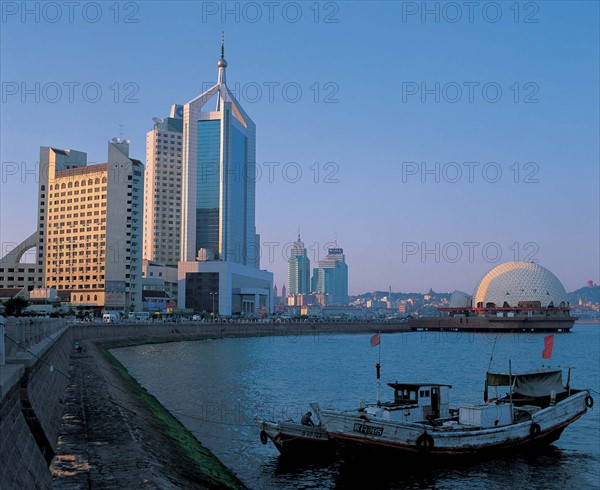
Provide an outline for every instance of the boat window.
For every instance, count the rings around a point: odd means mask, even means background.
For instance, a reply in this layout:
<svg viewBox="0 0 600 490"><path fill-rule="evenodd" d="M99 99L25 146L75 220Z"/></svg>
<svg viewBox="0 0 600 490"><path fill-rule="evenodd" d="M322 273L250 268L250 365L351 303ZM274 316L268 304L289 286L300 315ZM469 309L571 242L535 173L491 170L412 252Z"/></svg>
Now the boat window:
<svg viewBox="0 0 600 490"><path fill-rule="evenodd" d="M417 390L403 389L398 389L396 392L396 402L407 403L417 403Z"/></svg>

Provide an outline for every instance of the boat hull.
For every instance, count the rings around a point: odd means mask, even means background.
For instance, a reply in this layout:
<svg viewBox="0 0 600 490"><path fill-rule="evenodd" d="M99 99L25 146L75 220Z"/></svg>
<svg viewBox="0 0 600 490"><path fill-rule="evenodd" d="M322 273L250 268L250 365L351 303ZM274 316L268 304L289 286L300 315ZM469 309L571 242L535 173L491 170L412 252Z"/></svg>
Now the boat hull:
<svg viewBox="0 0 600 490"><path fill-rule="evenodd" d="M378 457L400 453L418 458L439 459L439 458L485 456L521 450L525 451L549 444L557 440L565 428L583 415L587 410L585 403L587 392L579 392L551 406L533 413L529 420L500 427L482 429L457 426L453 428L443 427L433 427L426 424L397 422L355 415L347 415L334 412L322 412L322 416L326 423L330 438L336 443L339 457L344 460L356 455L362 457L377 454Z"/></svg>
<svg viewBox="0 0 600 490"><path fill-rule="evenodd" d="M274 444L282 456L307 459L333 457L335 454L335 448L328 436L327 431L320 427L306 426L300 424L284 422L283 423L261 422L261 440L265 444L265 436Z"/></svg>

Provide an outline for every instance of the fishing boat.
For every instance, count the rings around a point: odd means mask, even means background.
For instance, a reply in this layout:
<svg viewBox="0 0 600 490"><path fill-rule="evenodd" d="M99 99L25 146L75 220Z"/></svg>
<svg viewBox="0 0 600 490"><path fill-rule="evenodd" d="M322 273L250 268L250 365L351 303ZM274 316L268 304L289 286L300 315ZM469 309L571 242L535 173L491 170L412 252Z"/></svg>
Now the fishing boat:
<svg viewBox="0 0 600 490"><path fill-rule="evenodd" d="M291 421L275 422L259 420L261 430L260 437L262 443L267 445L269 438L283 456L302 458L321 458L334 456L334 447L328 436L327 431L321 426L311 426Z"/></svg>
<svg viewBox="0 0 600 490"><path fill-rule="evenodd" d="M449 406L450 384L388 383L394 391L394 398L389 402L364 405L352 411L321 410L318 404L310 404L329 437L335 444L342 459L355 456L394 455L400 453L421 458L492 455L508 451L536 448L556 441L566 427L581 417L595 403L589 391L570 388L570 369L567 384L563 385L561 369L546 368L517 374L490 372L486 373L484 403L463 404L453 409ZM509 387L508 393L499 397L497 393L499 387ZM491 387L496 393L495 398L487 395Z"/></svg>

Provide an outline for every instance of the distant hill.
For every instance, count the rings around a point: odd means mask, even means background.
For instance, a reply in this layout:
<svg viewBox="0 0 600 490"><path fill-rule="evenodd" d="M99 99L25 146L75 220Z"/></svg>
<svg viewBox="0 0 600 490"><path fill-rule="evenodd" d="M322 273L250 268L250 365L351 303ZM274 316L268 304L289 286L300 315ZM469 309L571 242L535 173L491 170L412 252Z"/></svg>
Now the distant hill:
<svg viewBox="0 0 600 490"><path fill-rule="evenodd" d="M600 303L600 286L596 286L594 287L583 287L575 291L568 293L568 299L571 305L576 305L580 299L584 302L590 301L594 303Z"/></svg>
<svg viewBox="0 0 600 490"><path fill-rule="evenodd" d="M575 291L568 293L568 300L571 305L576 305L580 299L584 302L590 301L594 303L600 303L600 286L596 286L594 287L583 287ZM451 293L443 293L430 290L428 293L416 293L394 292L391 293L392 300L401 300L411 298L422 298L426 294L430 295L434 301L439 301L443 299L449 300ZM369 299L380 299L389 295L389 291L373 291L354 296L352 298Z"/></svg>

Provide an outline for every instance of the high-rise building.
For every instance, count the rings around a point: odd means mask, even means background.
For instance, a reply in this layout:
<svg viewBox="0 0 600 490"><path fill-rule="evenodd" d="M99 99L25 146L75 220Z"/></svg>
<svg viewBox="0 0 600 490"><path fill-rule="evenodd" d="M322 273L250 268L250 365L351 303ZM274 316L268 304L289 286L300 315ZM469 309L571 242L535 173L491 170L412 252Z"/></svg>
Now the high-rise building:
<svg viewBox="0 0 600 490"><path fill-rule="evenodd" d="M307 252L299 233L297 241L293 244L288 261L288 283L287 290L288 294L306 294L310 293L310 261L307 256Z"/></svg>
<svg viewBox="0 0 600 490"><path fill-rule="evenodd" d="M154 128L147 133L146 144L146 166L144 188L145 201L143 255L144 259L169 266L176 267L180 259L181 212L182 207L181 196L183 120L183 106L174 104L171 109L170 116L164 119L154 117Z"/></svg>
<svg viewBox="0 0 600 490"><path fill-rule="evenodd" d="M255 124L235 98L226 84L226 63L223 46L218 64L218 81L213 87L184 105L183 112L182 232L181 261L193 261L201 248L207 249L219 260L255 267L259 253L256 244L255 213ZM216 106L212 111L206 107L213 98L216 102Z"/></svg>
<svg viewBox="0 0 600 490"><path fill-rule="evenodd" d="M328 249L328 254L323 260L319 261L317 280L317 293L330 296L329 302L334 304L343 305L348 303L348 267L346 263L342 248L337 247L337 242L336 247Z"/></svg>
<svg viewBox="0 0 600 490"><path fill-rule="evenodd" d="M38 232L39 236L38 257L44 268L44 286L70 296L71 305L140 310L142 303L142 249L143 189L144 166L141 162L129 157L129 143L116 140L108 144L108 162L103 164L87 165L87 155L83 152L45 147L40 148L39 211Z"/></svg>
<svg viewBox="0 0 600 490"><path fill-rule="evenodd" d="M259 270L259 240L255 227L255 125L226 85L226 63L223 42L218 63L218 79L216 84L183 106L181 249L179 271L178 307L221 314L271 312L273 307L273 277L270 272ZM208 106L212 100L215 104L211 110Z"/></svg>

